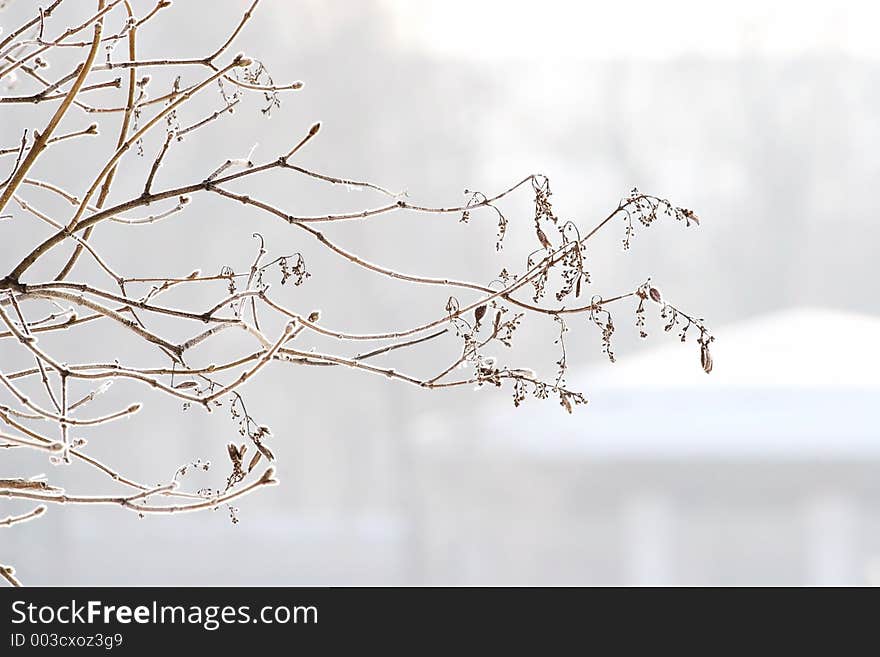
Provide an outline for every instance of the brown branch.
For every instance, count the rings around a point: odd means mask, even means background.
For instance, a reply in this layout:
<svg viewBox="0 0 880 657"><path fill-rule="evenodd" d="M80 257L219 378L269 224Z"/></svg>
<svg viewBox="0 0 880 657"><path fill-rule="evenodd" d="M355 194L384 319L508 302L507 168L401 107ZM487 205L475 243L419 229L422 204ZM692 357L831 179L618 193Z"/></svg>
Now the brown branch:
<svg viewBox="0 0 880 657"><path fill-rule="evenodd" d="M97 23L96 27L102 24L103 16L116 6L122 0L111 0L110 5L104 6L103 0L99 0L99 11L84 22L78 26L70 28L54 41L57 42L63 41L86 28L93 23ZM25 63L47 51L54 46L50 44L41 47L19 60L15 60L6 69L0 70L0 79L12 72ZM94 48L100 45L100 33L98 37L91 42L91 47ZM84 73L88 74L88 68L86 68ZM72 77L82 74L83 71L80 72Z"/></svg>
<svg viewBox="0 0 880 657"><path fill-rule="evenodd" d="M8 516L4 519L0 519L0 527L9 527L15 524L26 522L38 517L42 515L46 511L47 507L44 505L39 505L32 510L24 514L13 516L12 515ZM0 564L0 569L5 568Z"/></svg>
<svg viewBox="0 0 880 657"><path fill-rule="evenodd" d="M441 336L447 333L449 329L443 329L427 336L398 343L384 347L362 354L357 355L354 360L358 361L368 359L398 349L417 345Z"/></svg>
<svg viewBox="0 0 880 657"><path fill-rule="evenodd" d="M15 572L13 568L0 563L0 578L4 579L10 586L15 587L22 587L22 583L14 576L14 572Z"/></svg>
<svg viewBox="0 0 880 657"><path fill-rule="evenodd" d="M35 104L40 102L66 99L69 92L63 92L55 94L48 94L49 88L38 93L26 96L10 96L0 97L0 103L17 104ZM84 86L79 91L79 93L110 88L120 88L121 82L121 78L114 78L116 79Z"/></svg>
<svg viewBox="0 0 880 657"><path fill-rule="evenodd" d="M47 143L49 145L72 138L87 135L97 135L97 124L90 124L87 128L51 138ZM6 155L20 151L19 147L14 149L0 149L0 155ZM32 181L25 179L22 184L27 184Z"/></svg>
<svg viewBox="0 0 880 657"><path fill-rule="evenodd" d="M94 29L94 36L91 48L82 68L71 89L42 132L36 137L35 141L21 165L17 168L11 181L7 183L0 198L0 213L4 209L17 188L39 156L47 146L52 134L69 108L77 94L85 82L98 51L102 32L102 21L99 17ZM4 73L0 73L1 79Z"/></svg>
<svg viewBox="0 0 880 657"><path fill-rule="evenodd" d="M134 106L136 83L136 70L133 66L129 71L128 80L127 100L116 146L117 151L122 147L127 136ZM109 194L118 167L114 165L107 173L95 204L98 209L102 208ZM77 244L74 251L57 276L55 280L63 280L68 276L80 256L83 249L83 244ZM134 24L129 28L128 35L129 58L134 59L136 55L136 37L138 24ZM130 20L134 19L133 14L129 1L125 0L125 7ZM85 231L82 238L84 244L89 241L93 228ZM158 3L154 12L162 8L162 3Z"/></svg>
<svg viewBox="0 0 880 657"><path fill-rule="evenodd" d="M58 504L83 504L116 505L140 513L163 514L192 512L217 507L240 498L263 486L275 485L279 482L275 477L275 469L270 467L263 474L259 479L239 489L198 502L180 505L153 506L136 502L144 496L142 492L133 496L90 496L61 494L57 495L0 489L0 498L25 499ZM148 489L148 494L153 494L161 489Z"/></svg>
<svg viewBox="0 0 880 657"><path fill-rule="evenodd" d="M55 0L50 6L44 9L41 8L39 12L34 18L27 22L14 31L7 35L0 43L0 52L10 44L14 42L17 37L39 23L50 17L56 8L60 5L63 0Z"/></svg>
<svg viewBox="0 0 880 657"><path fill-rule="evenodd" d="M21 160L27 144L27 130L25 130L21 139L20 146L12 152L17 152L17 157L9 176L0 183L0 187L7 185L12 179L16 172L18 171Z"/></svg>

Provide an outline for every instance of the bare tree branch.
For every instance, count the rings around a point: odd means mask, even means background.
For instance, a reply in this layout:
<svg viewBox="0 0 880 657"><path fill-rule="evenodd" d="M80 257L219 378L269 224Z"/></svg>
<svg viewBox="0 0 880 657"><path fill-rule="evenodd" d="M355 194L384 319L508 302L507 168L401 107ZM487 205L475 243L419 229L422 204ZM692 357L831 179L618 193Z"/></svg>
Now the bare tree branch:
<svg viewBox="0 0 880 657"><path fill-rule="evenodd" d="M0 500L27 500L40 505L0 520L0 528L14 528L41 517L49 505L113 505L138 514L172 514L227 507L236 522L233 502L276 481L272 430L252 417L246 398L253 380L295 367L354 371L432 391L472 386L508 389L517 407L528 397L556 400L568 413L588 400L569 386L566 334L575 317L599 333L595 343L613 361L614 311L632 306L636 331L646 337L645 313L651 306L682 341L695 335L702 370L712 371L711 336L702 319L669 304L650 280L623 285L615 294L596 294L586 267L586 247L598 232L622 224L624 250L637 228L664 217L691 227L701 220L690 210L633 189L603 217L585 227L559 219L552 206L549 180L541 174L528 175L495 194L467 191L465 202L434 206L420 203L377 183L313 170L294 161L316 145L321 126L317 121L264 161L255 162L252 154L203 163L186 179L163 181L162 166L177 157L176 141L192 139L234 120L242 98L253 91L276 108L284 91L301 88L302 83L276 84L264 64L242 54L228 53L260 5L254 0L220 44L204 57L182 57L171 48L151 60L137 56L151 19L172 3L159 0L139 19L128 0L99 0L95 12L51 39L49 17L62 0L57 0L0 40L0 79L20 69L31 88L0 98L4 113L28 103L46 109L47 123L38 110L25 134L6 135L0 154L17 156L0 190L0 210L15 265L0 274L0 457L8 469L0 480ZM120 254L92 237L99 226L109 222L133 238L166 219L168 231L206 195L221 200L232 214L252 209L321 252L331 252L346 275L374 276L445 297L445 306L410 313L402 326L384 325L360 332L277 292L306 284L311 276L304 253L281 250L248 227L234 266L203 274L195 262L180 271L169 271L160 255L151 261L156 271L132 272ZM94 456L88 442L107 435L123 438L122 423L158 396L211 413L225 409L255 454L248 465L242 459L245 447L218 440L230 468L217 486L186 491L186 473L207 463L172 464L171 475L146 484ZM534 235L534 246L490 281L423 274L365 258L347 245L343 231L353 223L388 221L417 222L427 218L464 222L490 220L497 228L495 251L501 250L509 225L521 226ZM336 188L356 188L379 198L354 210L305 214L291 202L277 203L257 192L257 182L270 172ZM504 363L486 353L494 347L511 347L523 322L553 323L553 342L560 355L546 377L508 357ZM92 469L110 491L99 494L68 494L56 482L24 476L20 454L38 455L59 466ZM98 123L83 129L68 125L70 108L99 116L117 138L111 151L95 157L79 137L98 134ZM84 179L71 183L35 177L34 163L63 155ZM45 53L68 54L69 71L52 82L42 75ZM148 95L149 71L181 71L170 92ZM93 359L72 352L54 337L69 334L100 350ZM155 134L156 154L138 170L127 156ZM413 355L429 348L444 358L429 371L416 367ZM136 196L118 198L121 176L145 182ZM106 336L116 329L126 343L149 349L111 351ZM240 337L212 363L204 356L233 332ZM174 292L202 290L202 303L173 302ZM12 568L0 565L0 578L12 586L21 585ZM100 91L114 100L87 105L83 94ZM531 196L527 216L508 208ZM184 129L177 114L183 108L194 109ZM113 59L114 44L129 45L122 59ZM106 62L96 61L103 43L108 45ZM26 229L51 226L36 238ZM144 394L143 401L125 396L132 389ZM92 27L92 39L72 37ZM207 99L211 88L219 88L219 98ZM259 474L261 460L273 464ZM109 400L108 412L97 398Z"/></svg>

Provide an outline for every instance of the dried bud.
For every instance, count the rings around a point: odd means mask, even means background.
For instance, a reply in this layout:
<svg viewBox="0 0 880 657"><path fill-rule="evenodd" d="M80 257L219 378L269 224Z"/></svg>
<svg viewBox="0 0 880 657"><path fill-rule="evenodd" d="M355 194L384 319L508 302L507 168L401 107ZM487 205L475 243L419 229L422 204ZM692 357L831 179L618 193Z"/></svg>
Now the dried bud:
<svg viewBox="0 0 880 657"><path fill-rule="evenodd" d="M235 57L233 61L233 65L239 67L247 67L253 65L253 60L245 55L244 53L238 53Z"/></svg>
<svg viewBox="0 0 880 657"><path fill-rule="evenodd" d="M264 473L261 478L259 482L260 484L269 485L273 485L279 483L274 477L275 473L275 469L273 467L269 467Z"/></svg>
<svg viewBox="0 0 880 657"><path fill-rule="evenodd" d="M651 287L649 290L649 295L652 301L656 303L662 303L662 297L660 292L657 288Z"/></svg>
<svg viewBox="0 0 880 657"><path fill-rule="evenodd" d="M479 306L474 310L475 322L479 325L485 315L488 307L484 304Z"/></svg>
<svg viewBox="0 0 880 657"><path fill-rule="evenodd" d="M311 323L314 323L320 320L320 312L319 310L315 310L310 313L308 317L308 321Z"/></svg>

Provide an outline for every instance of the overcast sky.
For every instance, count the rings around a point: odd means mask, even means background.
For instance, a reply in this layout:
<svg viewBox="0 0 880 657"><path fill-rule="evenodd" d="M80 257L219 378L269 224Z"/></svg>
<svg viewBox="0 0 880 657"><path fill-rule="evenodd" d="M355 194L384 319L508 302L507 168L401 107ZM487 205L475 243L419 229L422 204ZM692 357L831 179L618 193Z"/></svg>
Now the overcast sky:
<svg viewBox="0 0 880 657"><path fill-rule="evenodd" d="M661 59L687 55L719 57L760 56L793 56L809 53L841 52L847 55L874 59L880 57L880 43L875 36L880 10L877 3L859 2L823 3L816 2L744 0L722 3L693 0L669 0L653 3L628 0L577 3L564 0L545 0L540 3L494 0L435 0L420 2L405 0L381 0L393 13L397 38L413 48L428 50L445 56L481 59L547 57L596 59L633 58Z"/></svg>

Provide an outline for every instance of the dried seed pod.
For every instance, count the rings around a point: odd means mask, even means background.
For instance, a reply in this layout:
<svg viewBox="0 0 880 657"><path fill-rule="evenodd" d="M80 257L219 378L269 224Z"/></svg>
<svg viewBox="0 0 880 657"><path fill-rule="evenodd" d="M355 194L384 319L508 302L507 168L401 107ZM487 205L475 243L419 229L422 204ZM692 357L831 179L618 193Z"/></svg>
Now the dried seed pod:
<svg viewBox="0 0 880 657"><path fill-rule="evenodd" d="M474 311L475 321L478 326L485 315L488 306L484 304L477 307Z"/></svg>
<svg viewBox="0 0 880 657"><path fill-rule="evenodd" d="M688 222L692 222L700 226L700 220L698 216L691 210L687 208L681 208L681 212L685 217Z"/></svg>
<svg viewBox="0 0 880 657"><path fill-rule="evenodd" d="M241 455L239 454L237 446L233 443L228 443L227 449L230 459L234 463L240 463L241 459Z"/></svg>
<svg viewBox="0 0 880 657"><path fill-rule="evenodd" d="M707 374L712 372L713 365L713 360L709 349L708 344L702 343L701 346L701 365L703 369Z"/></svg>
<svg viewBox="0 0 880 657"><path fill-rule="evenodd" d="M254 441L255 446L262 455L270 461L274 461L275 459L274 455L271 450L270 450L264 445L258 441Z"/></svg>
<svg viewBox="0 0 880 657"><path fill-rule="evenodd" d="M572 405L570 401L566 395L560 395L560 403L566 410L570 414L573 412Z"/></svg>
<svg viewBox="0 0 880 657"><path fill-rule="evenodd" d="M549 249L553 248L547 236L540 227L536 227L536 235L539 241L543 248Z"/></svg>
<svg viewBox="0 0 880 657"><path fill-rule="evenodd" d="M659 290L654 287L649 288L649 293L651 300L657 303L662 303L662 296Z"/></svg>

